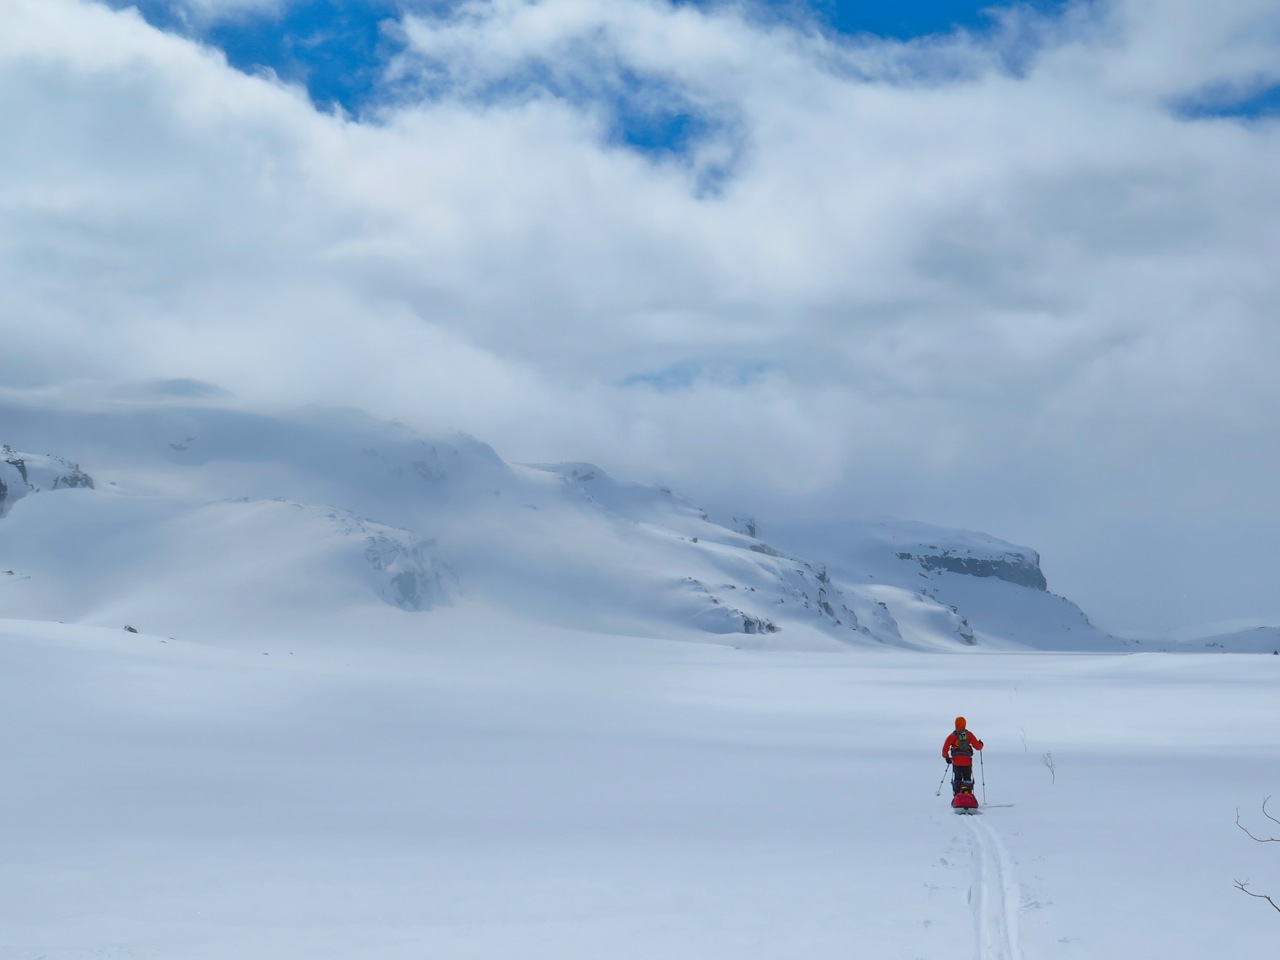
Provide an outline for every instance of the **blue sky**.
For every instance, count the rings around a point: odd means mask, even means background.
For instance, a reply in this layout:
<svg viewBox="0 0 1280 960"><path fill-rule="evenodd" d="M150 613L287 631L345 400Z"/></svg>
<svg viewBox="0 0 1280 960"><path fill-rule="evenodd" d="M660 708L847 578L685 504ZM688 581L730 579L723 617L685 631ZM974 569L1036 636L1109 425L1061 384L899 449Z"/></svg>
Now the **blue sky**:
<svg viewBox="0 0 1280 960"><path fill-rule="evenodd" d="M223 51L233 66L248 73L270 70L287 81L302 84L318 107L326 111L339 107L356 117L388 95L379 82L382 67L403 47L394 23L403 13L439 11L457 5L460 0L281 0L279 7L248 8L214 19L191 16L183 0L109 0L113 7L135 6L152 25L194 37ZM849 35L869 34L903 41L961 30L981 32L992 26L992 11L1014 4L973 0L920 0L914 3L885 0L759 0L761 15L786 20L808 20L833 33ZM617 139L645 152L681 152L704 132L701 118L692 113L642 114L619 103ZM1173 105L1190 118L1272 116L1280 112L1280 86L1243 92L1229 91L1216 98ZM1024 0L1016 5L1052 15L1065 8L1067 0ZM676 0L698 6L712 6L724 0Z"/></svg>
<svg viewBox="0 0 1280 960"><path fill-rule="evenodd" d="M108 0L115 7L135 6L153 26L192 36L223 51L233 66L248 73L270 70L287 81L302 84L318 107L328 111L339 107L356 117L388 95L379 82L382 67L403 47L394 23L404 13L437 11L458 5L459 0L282 0L279 8L247 8L214 20L191 16L182 0ZM808 20L833 33L849 35L869 34L903 41L961 30L981 32L992 26L992 11L1014 4L971 0L921 0L909 3L886 0L759 0L761 15L786 20ZM647 114L634 112L619 103L617 139L645 152L679 152L703 133L702 120L693 113ZM1175 105L1189 118L1273 116L1280 111L1280 87L1274 86L1242 93L1226 92L1216 99ZM1016 5L1052 15L1067 6L1065 0L1024 0ZM723 0L676 0L705 8Z"/></svg>
<svg viewBox="0 0 1280 960"><path fill-rule="evenodd" d="M169 30L189 34L224 51L232 65L249 73L269 68L286 80L305 84L313 100L324 108L336 103L355 113L365 105L375 88L379 66L396 48L395 41L384 34L381 23L396 16L403 5L395 0L295 0L279 11L246 11L220 23L192 23L182 16L182 7L169 0L113 0L114 6L136 6L151 24Z"/></svg>
<svg viewBox="0 0 1280 960"><path fill-rule="evenodd" d="M181 14L182 5L170 0L112 0L114 6L136 6L154 26L190 34L223 50L233 65L247 72L269 68L286 80L303 83L321 108L337 104L356 114L377 96L378 69L399 47L395 33L382 26L406 10L438 10L451 4L451 0L287 0L282 10L245 11L214 23L196 23ZM996 4L971 0L923 0L919 2L887 2L883 0L763 0L762 13L792 20L807 18L834 32L849 34L868 33L895 39L907 39L949 32L958 28L981 30L992 22L986 11ZM637 145L663 147L682 137L687 119L675 118L654 128L641 125L633 134ZM1057 0L1034 0L1023 5L1049 11L1061 5ZM712 6L716 0L686 0L698 6Z"/></svg>

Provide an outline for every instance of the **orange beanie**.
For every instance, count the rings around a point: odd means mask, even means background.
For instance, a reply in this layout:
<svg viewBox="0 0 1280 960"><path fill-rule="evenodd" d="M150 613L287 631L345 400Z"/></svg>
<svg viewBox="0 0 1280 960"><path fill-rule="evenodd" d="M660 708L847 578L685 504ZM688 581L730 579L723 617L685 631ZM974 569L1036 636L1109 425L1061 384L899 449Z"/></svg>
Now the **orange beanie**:
<svg viewBox="0 0 1280 960"><path fill-rule="evenodd" d="M955 718L955 728L958 730L964 730L966 727L966 720L963 716Z"/></svg>

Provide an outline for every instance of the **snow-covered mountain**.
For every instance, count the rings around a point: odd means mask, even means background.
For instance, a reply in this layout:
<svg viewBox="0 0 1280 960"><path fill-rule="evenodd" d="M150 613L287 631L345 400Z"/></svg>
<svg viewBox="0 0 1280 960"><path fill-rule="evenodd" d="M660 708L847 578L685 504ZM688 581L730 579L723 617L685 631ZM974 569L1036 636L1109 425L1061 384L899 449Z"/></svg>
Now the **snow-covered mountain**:
<svg viewBox="0 0 1280 960"><path fill-rule="evenodd" d="M669 489L614 479L590 463L507 464L486 444L465 435L428 437L352 410L310 408L272 412L244 409L218 388L183 380L117 388L0 395L0 608L5 616L106 626L140 625L156 633L202 638L308 628L338 616L376 632L392 617L461 606L489 608L520 621L601 632L796 649L878 646L940 650L979 649L1134 650L1134 643L1098 631L1073 603L1048 591L1036 552L980 534L894 521L776 525L737 517L722 523ZM425 636L432 632L429 615L416 625Z"/></svg>

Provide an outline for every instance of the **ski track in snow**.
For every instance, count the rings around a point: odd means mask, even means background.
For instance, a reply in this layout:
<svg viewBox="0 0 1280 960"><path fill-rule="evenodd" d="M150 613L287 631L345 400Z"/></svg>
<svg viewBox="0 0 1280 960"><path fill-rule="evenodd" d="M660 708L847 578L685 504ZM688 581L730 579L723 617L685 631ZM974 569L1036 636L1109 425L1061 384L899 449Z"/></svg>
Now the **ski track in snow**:
<svg viewBox="0 0 1280 960"><path fill-rule="evenodd" d="M1011 858L995 830L977 817L965 817L973 836L974 875L969 897L973 909L977 943L977 960L1023 960L1019 943L1018 921L1020 905L1020 889Z"/></svg>

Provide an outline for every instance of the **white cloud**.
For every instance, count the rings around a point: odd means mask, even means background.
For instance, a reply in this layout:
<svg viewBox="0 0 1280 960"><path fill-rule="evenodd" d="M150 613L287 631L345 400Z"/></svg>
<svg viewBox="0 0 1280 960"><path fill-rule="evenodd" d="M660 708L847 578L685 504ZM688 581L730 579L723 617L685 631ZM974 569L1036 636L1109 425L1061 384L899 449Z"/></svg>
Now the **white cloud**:
<svg viewBox="0 0 1280 960"><path fill-rule="evenodd" d="M198 24L206 25L228 20L236 20L251 15L278 15L298 0L172 0L173 6L180 14L185 14L186 18Z"/></svg>
<svg viewBox="0 0 1280 960"><path fill-rule="evenodd" d="M147 27L138 16L75 0L9 0L0 16L0 378L7 383L87 375L194 376L265 397L362 403L390 416L473 431L511 458L593 458L618 472L781 509L785 498L978 527L1040 548L1106 556L1107 529L1140 513L1157 526L1250 506L1259 524L1280 525L1271 494L1280 478L1273 440L1280 221L1277 120L1186 120L1176 107L1201 97L1247 94L1277 78L1280 11L1257 1L1081 4L1055 20L1020 12L992 39L962 35L912 44L843 39L652 0L475 1L451 18L406 20L407 51L387 83L402 98L368 124L317 113L300 90L233 72L220 55ZM688 152L646 155L627 147L618 130L637 116L669 111L701 118ZM1054 588L1105 607L1106 587L1081 558Z"/></svg>
<svg viewBox="0 0 1280 960"><path fill-rule="evenodd" d="M1252 93L1280 81L1280 64L1275 55L1280 38L1280 12L1270 0L1234 0L1220 5L1199 0L1109 0L1091 7L1081 7L1075 21L1080 34L1048 57L1043 69L1061 76L1062 82L1092 82L1113 93L1160 99L1185 98L1192 100Z"/></svg>

